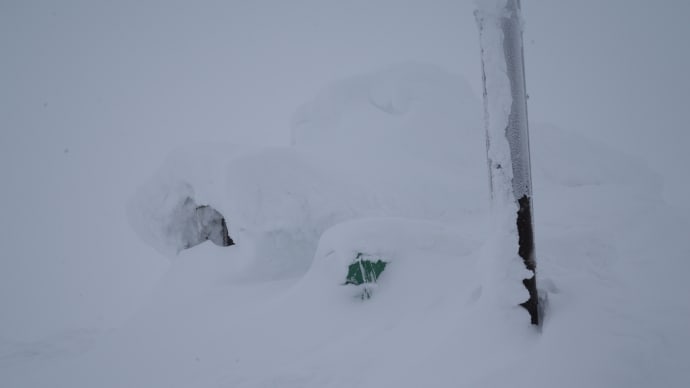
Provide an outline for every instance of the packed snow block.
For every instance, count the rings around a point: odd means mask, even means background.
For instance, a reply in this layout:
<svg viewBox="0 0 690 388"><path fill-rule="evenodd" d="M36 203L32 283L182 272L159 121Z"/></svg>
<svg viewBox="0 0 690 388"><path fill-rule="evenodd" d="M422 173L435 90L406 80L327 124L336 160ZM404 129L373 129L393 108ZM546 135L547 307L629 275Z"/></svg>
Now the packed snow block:
<svg viewBox="0 0 690 388"><path fill-rule="evenodd" d="M234 245L234 241L230 238L225 220L221 213L207 205L202 205L198 206L192 198L187 197L175 211L173 222L178 223L180 234L179 233L180 242L179 246L183 249L187 249L202 243L208 240L219 246L230 246Z"/></svg>
<svg viewBox="0 0 690 388"><path fill-rule="evenodd" d="M376 283L378 278L385 268L388 263L382 260L373 258L360 252L357 255L354 261L348 266L348 273L344 285L349 285L362 286L362 299L369 299L372 294L371 284Z"/></svg>

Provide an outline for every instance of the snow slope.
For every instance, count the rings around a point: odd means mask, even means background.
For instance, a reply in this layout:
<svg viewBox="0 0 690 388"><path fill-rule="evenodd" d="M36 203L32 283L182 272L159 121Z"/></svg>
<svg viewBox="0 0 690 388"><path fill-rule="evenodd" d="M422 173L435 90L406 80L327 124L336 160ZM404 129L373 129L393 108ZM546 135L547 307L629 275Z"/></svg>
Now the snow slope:
<svg viewBox="0 0 690 388"><path fill-rule="evenodd" d="M549 308L541 331L530 326L526 311L516 306L496 304L489 296L504 284L500 268L486 268L491 253L487 182L480 104L460 78L430 65L407 64L336 82L298 110L293 121L293 147L267 148L217 144L193 146L174 152L128 202L128 220L141 239L170 258L170 268L148 303L122 327L95 338L87 333L52 341L59 351L42 351L48 344L1 344L0 385L11 387L492 387L511 386L550 387L686 387L690 382L686 366L690 344L690 286L685 278L690 268L689 215L666 205L661 198L660 178L642 162L555 126L535 124L531 127L538 283L549 296ZM166 200L190 196L223 212L237 246L223 248L207 243L177 254L166 230L170 208ZM359 252L389 261L369 300L361 300L359 288L343 285L349 264Z"/></svg>

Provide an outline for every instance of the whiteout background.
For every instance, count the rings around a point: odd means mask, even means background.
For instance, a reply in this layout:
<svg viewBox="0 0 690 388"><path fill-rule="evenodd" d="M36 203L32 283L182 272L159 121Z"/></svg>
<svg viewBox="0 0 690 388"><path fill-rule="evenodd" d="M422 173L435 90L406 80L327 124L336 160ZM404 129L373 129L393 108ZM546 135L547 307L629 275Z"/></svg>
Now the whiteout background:
<svg viewBox="0 0 690 388"><path fill-rule="evenodd" d="M3 1L0 5L0 209L0 337L11 341L36 341L71 329L101 330L119 326L147 300L155 284L169 266L169 261L141 242L126 221L124 205L137 186L147 179L172 149L199 140L276 145L288 145L290 119L296 108L334 80L406 61L429 62L466 78L477 96L481 95L478 39L471 1L319 1L183 2ZM690 190L685 167L690 159L685 149L690 143L685 112L690 104L689 50L686 41L690 28L685 21L690 5L684 1L532 1L523 1L530 122L550 122L641 159L661 175L664 199L684 215ZM539 193L535 193L535 208L539 210Z"/></svg>

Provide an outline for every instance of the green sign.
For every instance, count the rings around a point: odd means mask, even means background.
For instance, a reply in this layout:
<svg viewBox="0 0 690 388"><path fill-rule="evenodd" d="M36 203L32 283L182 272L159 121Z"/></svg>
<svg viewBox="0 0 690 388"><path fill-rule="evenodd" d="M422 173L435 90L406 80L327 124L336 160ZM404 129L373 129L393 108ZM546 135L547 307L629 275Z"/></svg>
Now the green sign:
<svg viewBox="0 0 690 388"><path fill-rule="evenodd" d="M363 289L362 299L367 299L371 297L371 290L366 287L366 284L376 283L377 279L384 270L387 264L386 262L379 259L375 261L372 259L368 258L362 253L358 253L353 263L348 266L348 273L344 285L365 285Z"/></svg>

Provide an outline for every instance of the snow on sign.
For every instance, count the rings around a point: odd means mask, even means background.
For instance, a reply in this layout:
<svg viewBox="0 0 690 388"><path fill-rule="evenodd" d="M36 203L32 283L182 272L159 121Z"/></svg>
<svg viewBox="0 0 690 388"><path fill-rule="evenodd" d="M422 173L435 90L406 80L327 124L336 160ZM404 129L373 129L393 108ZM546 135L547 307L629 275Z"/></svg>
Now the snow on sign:
<svg viewBox="0 0 690 388"><path fill-rule="evenodd" d="M535 272L536 268L532 210L532 191L525 79L520 4L520 0L484 0L478 2L478 8L475 14L479 28L481 53L487 153L491 193L497 221L497 229L508 229L496 231L504 235L498 239L500 244L513 245L513 250L522 260L530 275L522 281L529 294L528 300L519 304L529 311L532 324L538 325L540 321ZM513 224L500 222L504 220L514 219ZM517 237L517 253L514 248L515 237ZM507 258L513 261L518 257Z"/></svg>
<svg viewBox="0 0 690 388"><path fill-rule="evenodd" d="M381 273L383 272L387 264L388 263L379 259L377 260L366 256L362 253L358 253L355 260L348 266L348 273L344 285L354 285L359 286L363 285L361 297L363 299L370 299L372 292L370 285L376 282Z"/></svg>

